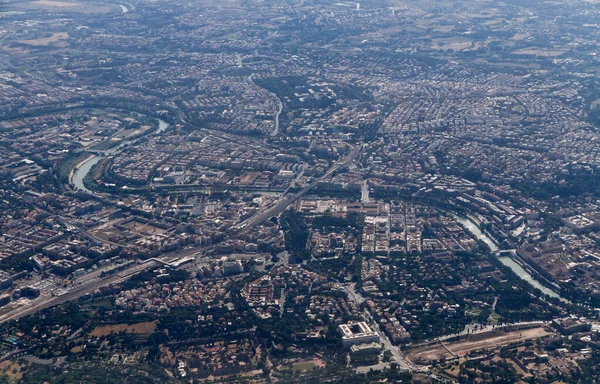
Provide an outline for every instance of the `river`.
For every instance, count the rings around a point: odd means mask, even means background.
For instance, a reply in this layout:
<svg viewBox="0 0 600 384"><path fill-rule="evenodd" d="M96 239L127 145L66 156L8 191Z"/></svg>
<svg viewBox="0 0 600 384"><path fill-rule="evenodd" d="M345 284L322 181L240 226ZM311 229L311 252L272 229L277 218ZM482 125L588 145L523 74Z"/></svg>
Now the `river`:
<svg viewBox="0 0 600 384"><path fill-rule="evenodd" d="M497 256L500 249L493 239L488 236L487 234L483 233L475 223L469 219L458 216L454 216L456 220L480 240L484 242L496 256L500 261L503 264L512 270L517 276L526 281L531 285L551 297L558 298L564 301L568 301L553 290L543 285L537 280L519 264L511 258L507 256Z"/></svg>
<svg viewBox="0 0 600 384"><path fill-rule="evenodd" d="M102 156L95 155L95 156L90 157L82 164L75 170L72 176L71 182L77 190L81 190L88 193L92 193L92 191L85 187L83 180L89 172L93 166L97 164L102 158Z"/></svg>
<svg viewBox="0 0 600 384"><path fill-rule="evenodd" d="M102 155L94 155L81 164L80 164L78 168L74 170L70 183L77 189L89 193L93 193L92 191L85 187L83 180L90 171L92 167L98 163L104 156ZM132 140L125 141L119 145L104 152L107 155L114 155L119 153L133 142L137 141L140 138ZM152 132L154 134L159 134L169 128L170 124L158 118L159 125L157 129Z"/></svg>

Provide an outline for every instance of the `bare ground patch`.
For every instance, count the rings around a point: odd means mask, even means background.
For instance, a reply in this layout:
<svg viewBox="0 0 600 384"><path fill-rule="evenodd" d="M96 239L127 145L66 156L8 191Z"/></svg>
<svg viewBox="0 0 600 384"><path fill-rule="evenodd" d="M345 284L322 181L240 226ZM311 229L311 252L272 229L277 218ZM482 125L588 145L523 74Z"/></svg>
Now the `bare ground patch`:
<svg viewBox="0 0 600 384"><path fill-rule="evenodd" d="M468 353L480 350L492 349L513 343L542 337L553 334L542 327L528 329L508 332L500 331L490 332L483 338L480 334L478 340L464 340L453 342L446 342L423 346L421 347L417 346L408 352L409 359L416 361L425 362L442 359L449 359L455 357L461 357L467 355Z"/></svg>
<svg viewBox="0 0 600 384"><path fill-rule="evenodd" d="M32 46L47 46L53 43L59 42L59 41L69 39L69 34L65 32L58 32L51 35L47 37L37 39L23 40L17 41L20 43Z"/></svg>
<svg viewBox="0 0 600 384"><path fill-rule="evenodd" d="M44 0L37 0L39 1L35 1L32 3L38 4L55 7L71 7L81 5L81 3L71 2L60 1Z"/></svg>
<svg viewBox="0 0 600 384"><path fill-rule="evenodd" d="M52 12L60 11L63 12L75 12L92 14L95 13L107 13L120 11L119 6L115 4L82 2L77 2L54 0L35 0L37 1L21 2L14 3L14 8L21 10L44 10Z"/></svg>
<svg viewBox="0 0 600 384"><path fill-rule="evenodd" d="M118 324L101 326L97 327L91 332L91 336L98 337L105 336L109 335L113 333L122 333L120 332L139 334L149 334L153 333L157 325L157 321L147 322L132 324Z"/></svg>

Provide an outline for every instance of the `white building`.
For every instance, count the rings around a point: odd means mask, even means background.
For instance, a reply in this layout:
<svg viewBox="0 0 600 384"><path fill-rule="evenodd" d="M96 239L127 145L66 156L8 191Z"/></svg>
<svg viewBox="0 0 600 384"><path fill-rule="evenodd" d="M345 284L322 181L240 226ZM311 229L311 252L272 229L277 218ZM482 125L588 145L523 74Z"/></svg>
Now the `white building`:
<svg viewBox="0 0 600 384"><path fill-rule="evenodd" d="M343 348L348 348L354 345L369 343L380 343L380 338L377 332L373 331L365 322L351 322L347 324L342 324L338 326L338 331L342 337Z"/></svg>

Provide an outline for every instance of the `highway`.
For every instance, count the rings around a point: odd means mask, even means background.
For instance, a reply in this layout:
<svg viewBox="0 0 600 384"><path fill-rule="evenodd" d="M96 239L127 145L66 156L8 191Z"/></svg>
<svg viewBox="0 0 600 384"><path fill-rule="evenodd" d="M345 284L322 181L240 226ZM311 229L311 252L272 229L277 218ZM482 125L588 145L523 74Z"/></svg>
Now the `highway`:
<svg viewBox="0 0 600 384"><path fill-rule="evenodd" d="M141 272L146 271L161 264L170 264L207 250L210 246L197 247L177 250L165 254L159 257L140 262L108 276L100 277L102 269L91 272L74 280L76 286L70 287L68 292L63 295L57 296L41 296L36 299L32 300L29 306L21 306L8 311L0 315L0 324L27 316L43 310L47 308L77 299L102 287L119 284L127 280L133 276Z"/></svg>
<svg viewBox="0 0 600 384"><path fill-rule="evenodd" d="M16 308L0 316L0 324L13 320L18 319L56 305L62 304L69 301L75 300L104 286L121 283L127 280L137 273L152 268L158 264L154 261L150 261L140 264L136 264L124 270L103 278L89 279L87 283L71 289L71 290L63 295L46 298L40 296L38 299L32 300L30 306Z"/></svg>
<svg viewBox="0 0 600 384"><path fill-rule="evenodd" d="M27 306L21 306L8 311L0 315L0 324L13 320L17 320L21 318L60 304L77 299L102 287L124 282L136 274L150 269L161 263L171 263L196 254L211 247L204 246L179 250L167 253L157 258L138 263L108 276L100 277L100 271L91 272L75 280L77 286L69 288L68 292L59 296L41 296L34 300ZM240 230L231 237L240 236L253 227L278 214L313 188L321 181L327 179L336 171L358 157L363 147L352 147L348 155L336 163L323 175L306 186L298 192L290 196L285 196L272 206L248 219L241 225L236 228ZM57 217L68 228L77 229L85 235L92 236L80 228L70 225L65 218ZM99 241L106 242L102 239L94 238Z"/></svg>
<svg viewBox="0 0 600 384"><path fill-rule="evenodd" d="M348 155L341 160L337 162L323 175L306 186L298 192L290 196L284 197L269 208L252 216L235 227L239 230L238 235L246 232L255 226L260 224L271 217L276 216L284 210L288 206L293 203L312 189L320 182L328 178L336 171L358 157L362 149L362 145L357 147L353 147Z"/></svg>
<svg viewBox="0 0 600 384"><path fill-rule="evenodd" d="M59 215L53 215L54 218L67 228L67 230L76 230L79 234L97 242L108 244L118 247L127 248L127 246L104 239L98 237L92 234L81 228L70 223L67 218L65 218Z"/></svg>

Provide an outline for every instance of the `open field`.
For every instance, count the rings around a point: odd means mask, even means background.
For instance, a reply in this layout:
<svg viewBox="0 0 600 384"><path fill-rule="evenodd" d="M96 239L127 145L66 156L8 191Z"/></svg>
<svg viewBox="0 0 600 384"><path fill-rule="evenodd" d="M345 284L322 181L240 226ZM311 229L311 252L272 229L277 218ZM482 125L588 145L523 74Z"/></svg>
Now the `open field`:
<svg viewBox="0 0 600 384"><path fill-rule="evenodd" d="M91 336L97 337L106 336L115 333L115 334L123 332L127 333L142 334L149 334L153 333L156 327L157 322L142 322L144 323L128 324L120 324L101 326L97 327L91 332Z"/></svg>
<svg viewBox="0 0 600 384"><path fill-rule="evenodd" d="M276 369L285 370L291 369L294 373L317 368L322 368L326 366L325 362L322 359L317 358L310 360L298 361L294 363L290 363L276 367L278 368Z"/></svg>
<svg viewBox="0 0 600 384"><path fill-rule="evenodd" d="M525 39L531 36L529 33L516 33L510 40L516 41L520 41Z"/></svg>
<svg viewBox="0 0 600 384"><path fill-rule="evenodd" d="M60 1L42 0L37 0L39 1L34 1L33 3L51 6L56 7L71 7L81 5L81 3L71 2Z"/></svg>
<svg viewBox="0 0 600 384"><path fill-rule="evenodd" d="M537 69L541 68L539 63L518 63L506 61L491 62L482 58L478 58L474 60L473 59L473 63L489 65L494 66L500 66L512 68L520 68Z"/></svg>
<svg viewBox="0 0 600 384"><path fill-rule="evenodd" d="M566 50L548 50L540 48L525 48L513 51L512 54L523 55L533 55L543 57L556 57L560 56L566 52Z"/></svg>
<svg viewBox="0 0 600 384"><path fill-rule="evenodd" d="M436 49L453 49L454 51L458 51L466 49L471 48L473 44L473 39L469 38L455 37L450 38L440 38L432 39L433 43L431 48Z"/></svg>
<svg viewBox="0 0 600 384"><path fill-rule="evenodd" d="M307 361L309 362L303 362L293 365L292 370L294 372L306 370L311 370L315 368L316 366L316 364L311 361Z"/></svg>
<svg viewBox="0 0 600 384"><path fill-rule="evenodd" d="M407 356L411 360L418 362L428 362L433 360L446 359L450 359L454 357L461 357L466 355L471 352L480 350L491 349L517 342L543 337L552 334L543 327L538 327L534 328L509 332L499 331L487 332L484 334L474 335L477 340L471 340L467 339L454 342L449 342L441 343L419 347L418 346L408 352Z"/></svg>
<svg viewBox="0 0 600 384"><path fill-rule="evenodd" d="M504 23L506 20L502 18L498 18L500 19L495 19L489 20L481 24L487 26L492 26Z"/></svg>
<svg viewBox="0 0 600 384"><path fill-rule="evenodd" d="M92 235L104 241L115 241L115 237L118 237L122 235L122 231L112 226L104 226L104 225L89 231Z"/></svg>
<svg viewBox="0 0 600 384"><path fill-rule="evenodd" d="M23 40L17 41L20 43L32 46L47 46L53 43L56 43L69 38L69 34L65 32L58 32L46 37L37 39Z"/></svg>
<svg viewBox="0 0 600 384"><path fill-rule="evenodd" d="M445 33L449 33L456 28L455 27L454 25L436 25L433 29L432 31L434 32Z"/></svg>
<svg viewBox="0 0 600 384"><path fill-rule="evenodd" d="M137 220L130 220L120 224L123 226L134 232L142 235L147 236L155 234L161 234L165 232L165 230L161 228L154 226L148 222L148 223L141 222Z"/></svg>
<svg viewBox="0 0 600 384"><path fill-rule="evenodd" d="M153 127L149 125L144 125L139 128L131 129L124 129L117 134L116 137L121 138L126 140L130 140L145 134L152 130L155 127Z"/></svg>
<svg viewBox="0 0 600 384"><path fill-rule="evenodd" d="M58 11L63 12L75 12L91 14L98 13L106 13L120 11L119 6L110 4L65 1L55 0L36 0L38 1L33 1L14 4L14 8L35 11L47 11L54 12Z"/></svg>
<svg viewBox="0 0 600 384"><path fill-rule="evenodd" d="M118 138L110 138L108 139L103 141L99 143L92 146L91 145L91 149L103 151L108 150L117 146L121 144L122 143L122 139Z"/></svg>
<svg viewBox="0 0 600 384"><path fill-rule="evenodd" d="M0 372L7 377L10 382L15 382L19 381L22 377L22 373L21 369L25 367L25 365L15 362L9 360L4 362L0 363Z"/></svg>

